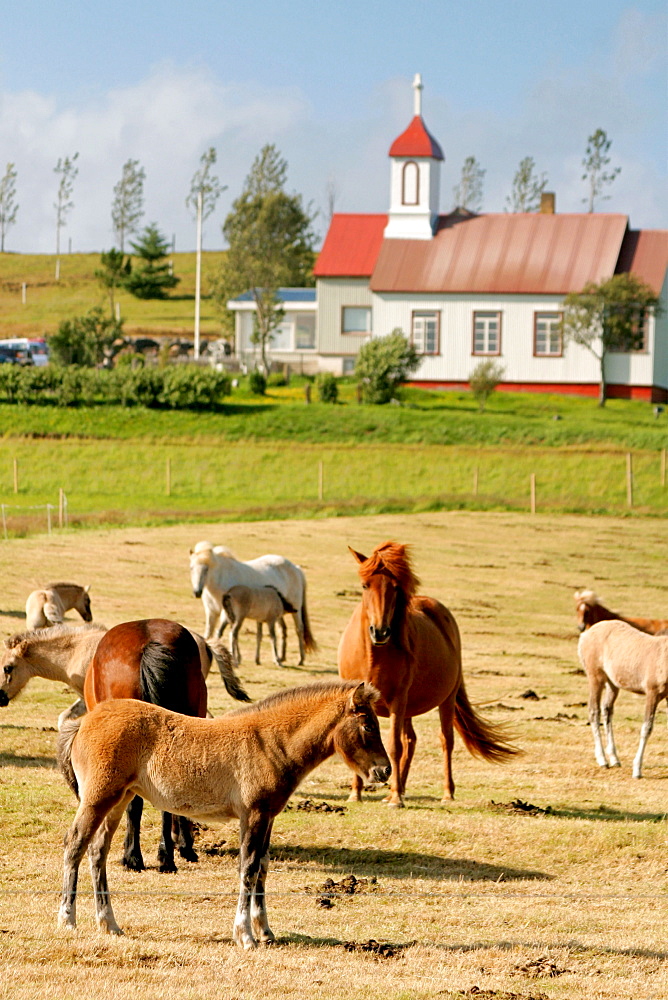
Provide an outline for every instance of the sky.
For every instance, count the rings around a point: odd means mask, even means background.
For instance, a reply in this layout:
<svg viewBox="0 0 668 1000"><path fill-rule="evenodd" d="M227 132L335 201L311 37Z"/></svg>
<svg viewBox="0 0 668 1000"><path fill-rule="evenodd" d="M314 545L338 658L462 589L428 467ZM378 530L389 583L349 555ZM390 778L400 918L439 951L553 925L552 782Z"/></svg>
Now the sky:
<svg viewBox="0 0 668 1000"><path fill-rule="evenodd" d="M127 159L137 159L146 171L144 224L155 223L179 251L195 249L195 223L184 202L202 153L212 145L217 151L216 175L227 188L204 227L204 249L222 248L221 226L262 146L273 142L288 163L288 191L299 193L316 216L315 231L325 235L329 191L338 212L385 212L389 205L389 147L413 117L413 74L423 78L423 119L443 150L440 209L449 212L465 158L474 155L485 172L483 211L503 212L519 162L529 155L556 195L557 212L585 211L582 163L589 135L601 127L611 140L611 166L622 169L597 210L628 214L632 228L668 228L667 7L664 0L328 0L311 0L214 0L117 0L113 5L95 0L24 0L4 7L0 40L0 178L8 162L16 165L19 212L6 238L7 251L55 253L57 160L78 153L72 210L61 233L61 247L82 253L109 249L115 242L111 221L113 191Z"/></svg>

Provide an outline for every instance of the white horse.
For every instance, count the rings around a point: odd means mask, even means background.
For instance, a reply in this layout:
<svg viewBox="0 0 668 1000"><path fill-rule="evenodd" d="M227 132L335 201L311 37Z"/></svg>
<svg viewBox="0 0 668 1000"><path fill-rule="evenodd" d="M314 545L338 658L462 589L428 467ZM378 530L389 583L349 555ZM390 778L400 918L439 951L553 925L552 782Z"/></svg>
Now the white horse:
<svg viewBox="0 0 668 1000"><path fill-rule="evenodd" d="M76 627L58 625L16 634L6 639L0 649L0 707L6 707L34 676L65 683L79 695L78 700L58 717L59 730L66 720L84 715L86 708L83 698L85 677L98 645L108 628L98 622ZM231 654L216 640L207 641L199 634L190 632L198 645L203 676L207 678L213 663L217 665L224 684L231 697L240 701L250 701L234 670Z"/></svg>
<svg viewBox="0 0 668 1000"><path fill-rule="evenodd" d="M92 622L92 615L89 594L90 586L83 587L73 583L58 582L47 584L45 588L32 591L26 600L26 626L28 630L43 628L62 623L65 612L71 609L76 609L85 622Z"/></svg>
<svg viewBox="0 0 668 1000"><path fill-rule="evenodd" d="M194 595L202 599L205 611L205 638L209 639L212 635L221 636L227 623L227 618L223 606L223 595L233 587L240 584L252 587L272 586L278 591L286 605L290 607L299 641L300 665L304 662L305 652L315 650L317 646L311 633L306 604L306 579L302 569L282 556L269 554L244 562L237 560L229 549L223 546L215 546L206 540L196 544L190 555L190 567L191 583Z"/></svg>
<svg viewBox="0 0 668 1000"><path fill-rule="evenodd" d="M227 618L231 625L231 652L236 664L241 662L238 637L243 621L248 617L257 622L255 664L260 665L260 652L263 628L263 623L267 624L271 640L274 661L277 666L281 666L285 657L287 629L283 617L284 613L293 611L292 606L287 606L280 593L273 586L251 587L237 584L223 595L223 608ZM280 652L277 645L276 628L277 622L281 631L282 640Z"/></svg>
<svg viewBox="0 0 668 1000"><path fill-rule="evenodd" d="M614 620L606 620L595 624L581 634L578 645L578 655L589 681L589 718L593 736L596 761L601 767L620 766L613 735L612 720L614 703L621 688L645 695L645 712L638 750L633 762L633 778L641 778L644 749L653 726L656 709L660 701L668 698L668 636L648 635L625 622ZM607 745L604 752L600 731L600 719L601 709Z"/></svg>

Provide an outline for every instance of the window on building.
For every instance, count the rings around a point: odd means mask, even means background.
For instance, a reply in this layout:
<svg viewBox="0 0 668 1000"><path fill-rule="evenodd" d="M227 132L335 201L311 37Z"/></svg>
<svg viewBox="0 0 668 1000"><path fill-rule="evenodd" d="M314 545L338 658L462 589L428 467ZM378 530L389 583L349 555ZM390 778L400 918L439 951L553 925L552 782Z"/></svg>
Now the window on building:
<svg viewBox="0 0 668 1000"><path fill-rule="evenodd" d="M563 352L561 323L562 325L562 312L536 312L534 323L534 355L538 357L557 357L562 356Z"/></svg>
<svg viewBox="0 0 668 1000"><path fill-rule="evenodd" d="M411 341L416 351L423 355L437 355L440 350L440 312L415 311L412 316Z"/></svg>
<svg viewBox="0 0 668 1000"><path fill-rule="evenodd" d="M475 311L474 316L473 355L499 355L501 351L501 313L497 311Z"/></svg>
<svg viewBox="0 0 668 1000"><path fill-rule="evenodd" d="M310 350L315 349L316 344L315 339L315 316L306 314L296 314L295 325L295 350Z"/></svg>
<svg viewBox="0 0 668 1000"><path fill-rule="evenodd" d="M353 374L355 369L355 358L348 358L343 358L342 365L342 374L345 375Z"/></svg>
<svg viewBox="0 0 668 1000"><path fill-rule="evenodd" d="M371 331L371 307L345 306L342 309L342 322L341 329L343 334L369 334Z"/></svg>
<svg viewBox="0 0 668 1000"><path fill-rule="evenodd" d="M413 161L409 161L404 164L402 172L402 205L419 205L419 169L417 164Z"/></svg>

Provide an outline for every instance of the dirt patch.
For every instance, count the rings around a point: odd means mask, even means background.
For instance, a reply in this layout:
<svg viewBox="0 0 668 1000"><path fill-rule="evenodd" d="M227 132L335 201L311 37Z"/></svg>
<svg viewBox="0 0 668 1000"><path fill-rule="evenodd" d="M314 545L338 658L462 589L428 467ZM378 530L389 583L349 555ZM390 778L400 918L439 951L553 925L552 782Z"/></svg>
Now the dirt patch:
<svg viewBox="0 0 668 1000"><path fill-rule="evenodd" d="M476 986L472 986L469 990L463 991L459 991L455 996L468 997L472 997L476 1000L549 1000L548 996L544 993L539 993L523 994L512 992L481 989Z"/></svg>
<svg viewBox="0 0 668 1000"><path fill-rule="evenodd" d="M347 807L340 805L333 805L323 800L318 802L308 799L298 801L296 804L288 803L285 807L285 811L297 810L296 811L329 813L344 814L347 812Z"/></svg>
<svg viewBox="0 0 668 1000"><path fill-rule="evenodd" d="M546 956L542 956L534 960L529 961L521 965L516 965L514 974L524 974L532 978L554 978L571 971L569 970L560 968Z"/></svg>
<svg viewBox="0 0 668 1000"><path fill-rule="evenodd" d="M532 689L528 689L518 696L520 699L536 701L541 700L541 696L540 696Z"/></svg>
<svg viewBox="0 0 668 1000"><path fill-rule="evenodd" d="M309 894L316 892L315 904L322 908L332 908L336 898L346 895L354 895L362 892L375 891L377 887L377 879L374 877L358 879L351 874L336 882L329 877L318 889L314 890L309 886L305 886L305 892Z"/></svg>
<svg viewBox="0 0 668 1000"><path fill-rule="evenodd" d="M395 945L385 942L379 942L374 939L370 939L365 942L344 942L343 947L346 951L360 953L370 953L375 957L384 959L400 957L404 953L407 948L414 946L417 942L413 941L405 944Z"/></svg>
<svg viewBox="0 0 668 1000"><path fill-rule="evenodd" d="M553 813L553 808L549 806L542 808L518 798L507 803L499 803L491 800L490 804L492 808L512 813L535 816L540 815L549 815Z"/></svg>

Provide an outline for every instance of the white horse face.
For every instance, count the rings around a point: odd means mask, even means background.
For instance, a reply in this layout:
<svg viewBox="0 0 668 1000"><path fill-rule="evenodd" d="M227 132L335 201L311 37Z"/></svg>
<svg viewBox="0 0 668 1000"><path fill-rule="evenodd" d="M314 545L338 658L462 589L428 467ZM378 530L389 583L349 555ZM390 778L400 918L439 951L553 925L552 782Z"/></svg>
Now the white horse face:
<svg viewBox="0 0 668 1000"><path fill-rule="evenodd" d="M24 687L30 677L30 672L20 656L20 646L7 651L3 650L0 654L0 703L0 707L6 707L9 703Z"/></svg>
<svg viewBox="0 0 668 1000"><path fill-rule="evenodd" d="M190 572L192 589L195 597L200 598L205 585L209 566L193 557L191 559Z"/></svg>

